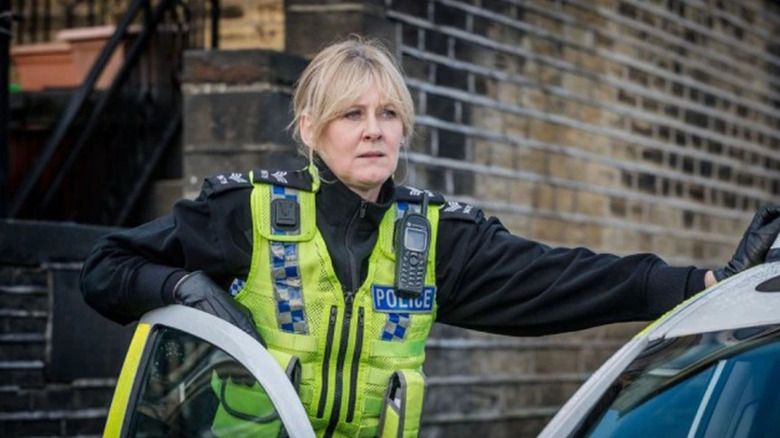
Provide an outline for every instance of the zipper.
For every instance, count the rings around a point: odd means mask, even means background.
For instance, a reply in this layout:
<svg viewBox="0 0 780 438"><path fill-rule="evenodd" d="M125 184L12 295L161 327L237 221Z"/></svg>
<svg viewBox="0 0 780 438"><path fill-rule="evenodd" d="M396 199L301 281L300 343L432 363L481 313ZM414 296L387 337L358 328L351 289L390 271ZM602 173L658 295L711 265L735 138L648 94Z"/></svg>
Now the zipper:
<svg viewBox="0 0 780 438"><path fill-rule="evenodd" d="M336 379L334 391L333 406L329 423L324 435L325 438L332 437L338 423L343 392L343 384L344 364L349 343L349 334L353 309L354 298L359 285L360 268L356 261L350 245L353 239L357 220L365 217L368 202L361 200L360 205L349 224L345 238L345 249L348 255L350 271L350 283L344 293L345 311L336 366ZM354 399L356 389L352 385L349 399L351 403L348 415L347 422L351 422L354 415ZM361 347L358 343L353 359L352 368L356 368ZM356 380L356 369L351 369L350 383ZM357 337L362 341L362 327L358 327ZM362 317L362 307L360 314Z"/></svg>
<svg viewBox="0 0 780 438"><path fill-rule="evenodd" d="M328 427L323 437L331 437L338 423L343 387L343 369L348 347L349 328L351 323L353 300L354 302L354 292L350 291L345 293L345 302L346 306L341 336L336 368L336 379L334 393L334 401L331 416Z"/></svg>
<svg viewBox="0 0 780 438"><path fill-rule="evenodd" d="M364 322L364 307L359 307L358 325L356 334L355 349L351 366L350 385L351 392L350 392L348 408L346 421L349 423L353 420L356 401L356 389L359 366L359 361L362 349Z"/></svg>
<svg viewBox="0 0 780 438"><path fill-rule="evenodd" d="M334 334L337 316L337 306L333 305L331 308L325 348L322 372L322 386L317 415L318 418L323 418L325 407L327 399L328 385L329 364L332 347L332 343Z"/></svg>

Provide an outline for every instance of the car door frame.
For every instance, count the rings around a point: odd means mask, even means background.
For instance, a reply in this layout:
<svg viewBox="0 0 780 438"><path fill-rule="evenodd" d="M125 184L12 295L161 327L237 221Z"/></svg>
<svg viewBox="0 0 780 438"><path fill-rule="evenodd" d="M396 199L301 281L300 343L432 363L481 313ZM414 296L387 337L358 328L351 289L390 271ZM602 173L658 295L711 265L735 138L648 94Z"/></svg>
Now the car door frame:
<svg viewBox="0 0 780 438"><path fill-rule="evenodd" d="M224 351L247 369L262 386L272 401L290 437L315 438L314 433L305 410L292 384L285 373L267 350L249 335L233 325L210 314L191 308L179 305L173 305L154 310L144 315L139 322L130 345L116 386L104 432L104 437L126 437L142 383L145 370L152 352L155 337L153 335L157 326L169 327L199 338Z"/></svg>

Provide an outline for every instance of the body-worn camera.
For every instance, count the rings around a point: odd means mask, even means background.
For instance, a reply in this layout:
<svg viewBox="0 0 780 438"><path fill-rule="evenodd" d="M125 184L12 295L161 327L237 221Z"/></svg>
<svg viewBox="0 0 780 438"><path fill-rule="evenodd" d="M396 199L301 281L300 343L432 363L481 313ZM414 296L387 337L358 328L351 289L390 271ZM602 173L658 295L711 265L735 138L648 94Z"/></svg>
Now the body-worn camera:
<svg viewBox="0 0 780 438"><path fill-rule="evenodd" d="M427 217L428 194L424 193L420 214L407 210L403 217L395 222L394 243L396 256L395 271L395 292L398 297L415 299L421 295L423 291L426 273L428 255L431 239L431 227Z"/></svg>

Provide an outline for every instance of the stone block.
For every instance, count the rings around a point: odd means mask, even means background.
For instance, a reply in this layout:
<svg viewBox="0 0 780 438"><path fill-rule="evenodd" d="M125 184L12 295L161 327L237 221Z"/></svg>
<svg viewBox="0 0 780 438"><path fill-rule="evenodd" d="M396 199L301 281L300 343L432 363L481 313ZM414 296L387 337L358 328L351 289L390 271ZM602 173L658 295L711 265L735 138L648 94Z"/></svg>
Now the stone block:
<svg viewBox="0 0 780 438"><path fill-rule="evenodd" d="M614 186L618 186L619 182L619 177L615 168L606 164L597 162L583 162L585 171L581 173L587 177L581 180L593 185L609 187Z"/></svg>
<svg viewBox="0 0 780 438"><path fill-rule="evenodd" d="M515 145L499 142L494 142L491 147L490 164L496 166L508 169L512 169L516 167L516 157L517 149Z"/></svg>
<svg viewBox="0 0 780 438"><path fill-rule="evenodd" d="M531 235L531 227L532 221L531 217L524 215L503 213L499 217L499 218L504 226L513 234L526 237ZM518 203L525 205L529 204L527 200Z"/></svg>
<svg viewBox="0 0 780 438"><path fill-rule="evenodd" d="M472 116L472 122L473 126L490 131L498 133L503 132L503 116L502 112L494 108L482 107L474 107L471 112Z"/></svg>
<svg viewBox="0 0 780 438"><path fill-rule="evenodd" d="M516 151L516 165L519 170L523 170L535 173L541 175L546 175L549 171L549 163L548 152L540 149L532 148L521 148Z"/></svg>
<svg viewBox="0 0 780 438"><path fill-rule="evenodd" d="M580 213L591 216L601 217L608 212L608 207L607 209L609 199L608 196L585 191L577 191L577 209Z"/></svg>
<svg viewBox="0 0 780 438"><path fill-rule="evenodd" d="M275 51L246 49L244 50L209 50L187 51L184 55L184 63L183 82L188 85L205 83L242 85L260 83L264 83L290 87L297 79L307 64L306 60L298 56Z"/></svg>
<svg viewBox="0 0 780 438"><path fill-rule="evenodd" d="M553 177L565 179L576 179L576 176L583 174L579 168L581 163L579 159L574 157L568 156L563 154L551 153L549 156L549 175Z"/></svg>
<svg viewBox="0 0 780 438"><path fill-rule="evenodd" d="M3 421L0 425L0 432L1 436L16 437L55 436L61 436L62 431L60 419L48 419L44 418L36 421L24 420L17 420Z"/></svg>
<svg viewBox="0 0 780 438"><path fill-rule="evenodd" d="M535 367L533 372L542 374L565 373L573 373L582 372L578 359L580 354L579 349L562 348L560 349L548 349L536 351L535 358Z"/></svg>
<svg viewBox="0 0 780 438"><path fill-rule="evenodd" d="M94 436L99 435L103 432L106 420L105 418L100 417L98 418L71 418L64 422L64 433L68 436Z"/></svg>
<svg viewBox="0 0 780 438"><path fill-rule="evenodd" d="M506 178L478 173L475 175L476 181L476 195L478 199L489 201L506 201L509 193L508 186L508 181Z"/></svg>
<svg viewBox="0 0 780 438"><path fill-rule="evenodd" d="M284 21L283 0L229 0L221 3L220 40L220 49L248 48L260 48L280 50L284 50Z"/></svg>
<svg viewBox="0 0 780 438"><path fill-rule="evenodd" d="M533 238L545 243L556 244L562 243L562 236L566 234L566 229L569 225L568 223L562 220L550 218L545 218L542 220L533 220L532 230Z"/></svg>
<svg viewBox="0 0 780 438"><path fill-rule="evenodd" d="M535 140L554 144L559 142L560 127L554 123L536 119L529 120L529 137Z"/></svg>
<svg viewBox="0 0 780 438"><path fill-rule="evenodd" d="M573 190L567 188L561 187L555 187L554 196L555 210L561 212L574 212L575 208L575 194Z"/></svg>
<svg viewBox="0 0 780 438"><path fill-rule="evenodd" d="M212 149L216 147L220 149L229 150L248 144L256 144L273 143L293 147L293 143L287 130L287 126L292 119L290 110L291 96L288 92L270 91L253 92L237 91L229 91L224 93L206 94L190 94L185 96L184 109L184 142L186 150Z"/></svg>

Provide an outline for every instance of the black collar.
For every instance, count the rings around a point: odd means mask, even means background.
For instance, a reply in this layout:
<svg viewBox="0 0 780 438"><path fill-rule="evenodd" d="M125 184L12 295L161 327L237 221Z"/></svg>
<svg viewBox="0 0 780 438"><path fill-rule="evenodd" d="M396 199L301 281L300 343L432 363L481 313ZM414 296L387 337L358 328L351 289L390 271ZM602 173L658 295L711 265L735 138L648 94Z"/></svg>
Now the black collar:
<svg viewBox="0 0 780 438"><path fill-rule="evenodd" d="M321 184L316 196L318 215L322 215L327 221L335 225L349 222L357 213L360 208L365 208L364 220L378 228L387 210L395 203L395 186L392 179L388 179L382 186L376 203L364 200L329 172L321 172Z"/></svg>

